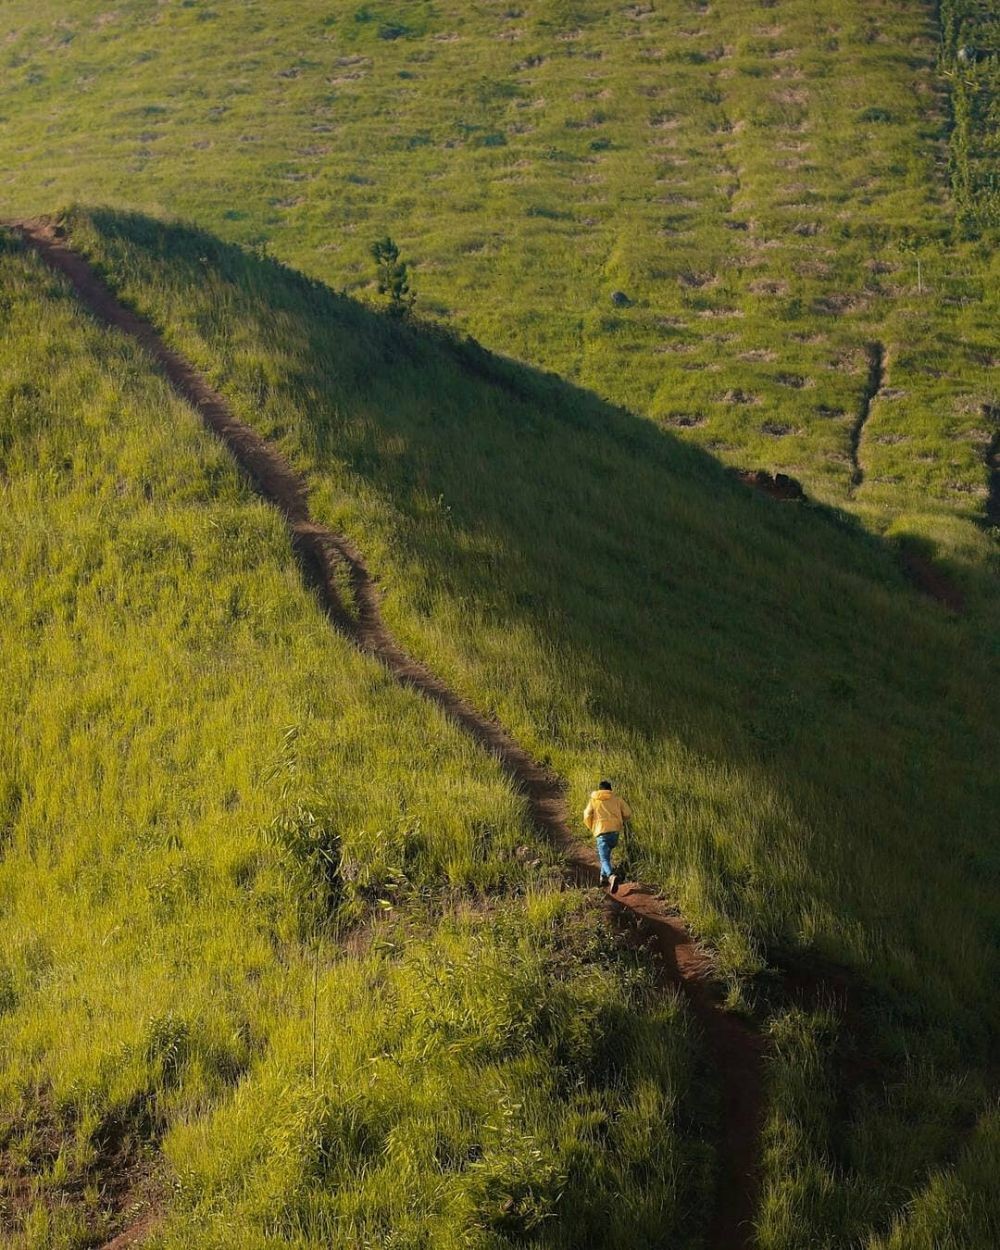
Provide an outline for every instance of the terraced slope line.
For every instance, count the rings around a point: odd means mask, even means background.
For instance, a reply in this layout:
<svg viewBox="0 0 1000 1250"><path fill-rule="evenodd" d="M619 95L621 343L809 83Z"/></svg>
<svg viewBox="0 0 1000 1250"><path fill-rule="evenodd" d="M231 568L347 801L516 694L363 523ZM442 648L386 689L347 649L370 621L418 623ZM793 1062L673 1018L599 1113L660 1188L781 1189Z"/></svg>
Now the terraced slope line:
<svg viewBox="0 0 1000 1250"><path fill-rule="evenodd" d="M598 884L598 869L593 850L572 836L562 782L542 767L505 730L479 712L397 644L381 619L378 591L362 557L350 540L311 519L305 482L274 447L236 417L224 400L182 356L168 348L152 324L122 305L82 256L72 250L57 228L42 220L11 223L51 268L67 277L84 303L100 319L136 339L158 363L178 394L195 408L209 428L223 441L262 497L275 506L285 519L306 578L316 590L331 620L359 649L379 659L399 681L432 701L496 758L527 799L537 828L563 853L578 884ZM647 887L623 886L611 904L628 910L660 960L663 980L683 990L702 1027L721 1088L723 1119L718 1196L708 1242L712 1250L749 1250L754 1241L752 1223L756 1203L757 1159L762 1117L763 1043L758 1033L720 1007L712 985L710 962L678 916ZM337 588L337 574L347 572L354 602L352 613Z"/></svg>

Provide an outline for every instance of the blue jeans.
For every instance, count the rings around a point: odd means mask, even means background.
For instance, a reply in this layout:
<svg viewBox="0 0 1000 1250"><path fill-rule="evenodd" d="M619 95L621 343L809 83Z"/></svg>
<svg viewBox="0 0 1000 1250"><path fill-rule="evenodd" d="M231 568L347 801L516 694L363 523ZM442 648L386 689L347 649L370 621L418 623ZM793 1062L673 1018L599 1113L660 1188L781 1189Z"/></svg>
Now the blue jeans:
<svg viewBox="0 0 1000 1250"><path fill-rule="evenodd" d="M602 877L610 877L614 872L611 861L611 852L617 845L621 834L617 831L613 831L596 836L596 842L597 853L600 863Z"/></svg>

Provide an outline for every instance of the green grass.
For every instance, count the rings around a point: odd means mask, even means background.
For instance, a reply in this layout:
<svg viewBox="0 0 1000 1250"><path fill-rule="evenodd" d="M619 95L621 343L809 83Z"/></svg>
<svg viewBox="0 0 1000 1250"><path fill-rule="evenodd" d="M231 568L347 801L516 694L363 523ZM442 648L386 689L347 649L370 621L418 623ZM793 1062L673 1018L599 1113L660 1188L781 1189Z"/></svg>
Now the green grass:
<svg viewBox="0 0 1000 1250"><path fill-rule="evenodd" d="M309 1037L300 1020L286 1019L248 1087L197 1124L178 1127L164 1147L179 1182L178 1213L165 1244L181 1247L203 1239L220 1246L295 1245L503 1246L531 1241L552 1246L660 1244L664 1233L696 1246L705 1217L706 1152L698 1150L685 1115L696 1106L689 1082L692 1042L677 1002L656 1002L641 968L629 973L573 896L552 894L494 915L475 911L445 922L430 940L392 929L381 940L382 953L339 963L323 981L318 1084L313 1088L303 1078L310 1064ZM259 1182L248 1192L247 1172Z"/></svg>
<svg viewBox="0 0 1000 1250"><path fill-rule="evenodd" d="M996 41L995 14L988 5L971 0L943 0L940 9L942 28L942 71L948 81L950 100L950 172L959 221L968 235L995 234L1000 224L1000 190L997 163L1000 153L1000 113L1000 49Z"/></svg>
<svg viewBox="0 0 1000 1250"><path fill-rule="evenodd" d="M315 514L352 534L382 581L387 619L405 644L566 776L577 807L600 770L619 778L641 816L635 866L669 893L715 949L734 1004L755 1009L772 1040L760 1236L763 1249L995 1246L1000 1150L989 1076L997 1029L997 545L984 520L997 408L996 48L988 7L971 0L683 1L675 4L293 3L7 2L0 17L0 197L5 215L50 212L73 200L112 208L70 217L73 240L308 474ZM95 1174L86 1143L125 1100L101 1086L101 1037L121 1037L146 1058L120 1086L131 1099L155 1087L162 1144L179 1183L166 1244L211 1236L244 1246L349 1235L376 1244L521 1237L481 1225L496 1192L473 1168L429 1168L435 1124L459 1158L467 1140L440 1098L450 1065L406 1068L407 1096L358 1108L355 1036L401 1055L461 999L472 1037L486 1036L473 923L438 915L440 882L467 898L524 889L522 805L469 744L334 640L299 587L280 531L202 439L183 464L152 411L191 421L126 349L60 318L70 351L54 351L32 310L7 337L15 453L3 486L34 501L6 521L28 570L12 603L5 722L33 727L6 730L7 797L19 823L3 870L26 947L9 984L40 983L10 1019L27 1030L10 1054L33 1054L26 1134L45 1139L51 1084L62 1090L75 1180ZM549 1098L550 1038L540 1027L502 1075L519 1134L496 1168L514 1190L528 1142L543 1142L539 1196L646 1192L644 1237L698 1236L703 1161L684 1111L653 1181L642 1152L649 1125L573 1172L574 1098ZM427 950L448 951L451 980L400 1035L382 1009L340 1016L333 963L322 980L331 1032L321 1097L301 1077L311 986L308 956L324 849L346 849L353 855L330 903L353 925L384 901L424 919L403 951L361 956L343 973L404 1003ZM584 1017L594 981L625 1016L649 1020L634 1055L669 1070L648 1102L634 1074L614 1096L666 1115L667 1088L690 1089L686 1026L670 1007L662 1039L641 988L616 987L601 954L571 977ZM389 231L412 263L420 313L506 354L505 362L430 327L398 327L332 291L374 300L370 242ZM765 968L776 958L843 963L860 985L861 1020L780 998ZM260 1009L272 1046L224 1042L242 1018L250 958L263 942L261 985L291 984L282 1010ZM135 872L148 926L129 934L119 979L100 989L92 933L114 931ZM916 594L899 571L901 545L926 552L966 597L962 620ZM517 911L540 999L554 993L550 895ZM737 488L721 465L782 470L802 480L814 505L781 507ZM213 1009L183 1022L199 1056L173 1085L160 1074L183 988ZM231 983L211 963L178 973L194 938L225 952L216 924L239 946ZM56 1025L84 1016L84 985L103 1024L57 1062ZM876 342L888 366L859 441L860 485L850 452ZM144 388L142 431L121 444L121 370ZM470 1119L498 1101L472 1064L456 1078ZM142 942L164 907L179 907L163 945L167 972ZM63 1163L36 1211L38 1245L68 1183ZM249 1072L236 1093L202 1056L215 1046ZM512 985L489 959L523 939L493 930L485 949L499 1002ZM327 1146L345 1098L360 1132L341 1154ZM580 1245L571 1205L535 1236ZM244 1186L239 1143L249 1124L262 1143ZM150 1001L165 1024L142 1033L128 1005ZM331 763L358 803L336 817ZM426 793L426 769L439 769L450 801ZM30 441L53 428L51 455Z"/></svg>
<svg viewBox="0 0 1000 1250"><path fill-rule="evenodd" d="M243 418L279 442L310 479L312 511L359 541L384 589L386 617L407 646L569 778L571 806L581 806L597 769L618 779L639 813L638 872L678 900L690 922L714 944L735 1001L766 1001L766 980L754 979L773 955L844 964L868 986L871 1049L886 1087L858 1100L845 1125L835 1095L824 1101L801 1074L814 1051L834 1091L844 1085L835 1054L845 1039L818 1019L790 1034L788 1063L775 1061L768 1180L781 1213L765 1245L789 1246L804 1225L854 1239L883 1224L934 1168L948 1164L963 1115L982 1107L990 1038L995 1035L995 718L996 590L988 574L965 570L970 613L959 620L906 585L892 547L830 509L774 504L732 481L710 457L581 391L442 336L382 318L283 268L180 227L105 212L69 218L70 237L103 267L113 285L209 374ZM807 1099L817 1132L802 1142L796 1097ZM801 1199L799 1170L812 1168L825 1179ZM941 1121L943 1102L952 1131L913 1131ZM776 1007L770 1027L780 1036L785 1008ZM958 1062L964 1082L952 1087L947 1075Z"/></svg>
<svg viewBox="0 0 1000 1250"><path fill-rule="evenodd" d="M807 0L623 5L591 0L531 5L286 3L157 5L76 0L67 7L13 0L5 6L0 193L12 212L48 211L72 199L183 216L233 241L254 244L351 293L373 287L369 243L389 230L412 262L422 309L529 363L553 369L689 437L728 463L791 472L824 502L848 502L851 431L864 382L866 342L885 342L893 400L876 404L862 450L867 476L854 504L870 527L919 536L947 553L977 559L955 517L981 517L986 490L984 409L998 404L994 378L998 274L989 246L996 227L990 142L995 56L957 70L959 45L989 46L990 26L973 3L947 3L939 30L933 5L902 0ZM617 288L632 300L624 309L610 303Z"/></svg>
<svg viewBox="0 0 1000 1250"><path fill-rule="evenodd" d="M666 886L683 882L685 907L708 929L720 911L759 942L819 943L839 957L885 967L889 931L875 944L860 931L848 938L842 917L871 892L873 861L855 861L863 828L880 833L865 855L897 855L892 830L935 863L952 798L947 776L962 777L964 830L971 846L987 844L993 792L986 744L993 740L988 620L996 599L989 579L969 579L974 619L965 625L908 588L889 549L830 511L776 506L729 479L710 458L582 392L436 336L396 325L293 274L185 229L101 212L71 219L71 238L92 254L124 296L166 329L168 339L219 383L241 416L280 443L309 476L314 511L358 539L382 583L391 625L421 656L570 777L581 809L596 757L641 791L649 866ZM787 876L753 870L756 859L780 846ZM825 917L811 897L835 880L838 903ZM965 995L944 985L972 973L941 967L943 1003ZM932 694L940 729L928 753L925 705ZM913 905L897 920L910 932L924 910ZM926 888L922 868L913 863L915 900ZM752 943L732 959L753 968ZM703 858L709 833L721 860Z"/></svg>
<svg viewBox="0 0 1000 1250"><path fill-rule="evenodd" d="M242 484L223 452L128 341L96 327L37 261L4 239L0 252L4 324L0 429L3 556L0 923L0 1224L5 1245L36 1250L92 1246L108 1228L114 1195L159 1193L166 1210L157 1245L303 1246L391 1244L500 1247L530 1229L541 1245L579 1245L581 1224L620 1245L618 1224L602 1219L613 1192L625 1195L642 1244L656 1245L664 1229L696 1246L711 1178L706 1116L691 1028L679 1004L653 994L650 969L612 943L597 914L558 890L558 872L525 866L513 849L535 844L521 802L493 763L435 711L334 635L300 580L279 519Z"/></svg>

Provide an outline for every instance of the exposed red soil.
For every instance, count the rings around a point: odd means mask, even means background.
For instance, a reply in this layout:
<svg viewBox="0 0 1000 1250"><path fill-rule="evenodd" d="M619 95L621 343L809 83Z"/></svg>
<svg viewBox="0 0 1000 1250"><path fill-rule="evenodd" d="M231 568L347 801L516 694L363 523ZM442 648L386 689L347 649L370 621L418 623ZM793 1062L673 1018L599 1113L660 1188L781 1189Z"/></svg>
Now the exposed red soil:
<svg viewBox="0 0 1000 1250"><path fill-rule="evenodd" d="M965 608L965 599L961 590L943 570L920 552L905 547L901 550L900 559L904 572L911 583L924 593L957 614L961 614Z"/></svg>
<svg viewBox="0 0 1000 1250"><path fill-rule="evenodd" d="M720 1085L722 1118L720 1152L723 1163L706 1244L714 1250L748 1248L754 1246L753 1223L757 1202L759 1146L764 1114L763 1087L764 1039L752 1025L719 1005L711 958L692 939L682 920L647 886L626 882L610 900L627 911L645 937L647 946L658 960L664 982L682 987L703 1031L705 1042Z"/></svg>
<svg viewBox="0 0 1000 1250"><path fill-rule="evenodd" d="M29 1212L40 1200L81 1211L89 1207L88 1192L98 1191L106 1220L114 1227L125 1228L101 1246L101 1250L120 1250L138 1242L156 1221L158 1182L152 1164L156 1133L151 1131L143 1106L138 1102L104 1126L91 1140L95 1150L88 1164L56 1186L40 1181L63 1152L67 1138L73 1131L72 1124L55 1113L44 1092L37 1097L38 1120L31 1127L29 1156L12 1166L9 1158L0 1152L0 1243L23 1227Z"/></svg>
<svg viewBox="0 0 1000 1250"><path fill-rule="evenodd" d="M347 537L322 526L309 515L306 483L273 446L235 416L226 402L184 358L167 346L151 323L120 303L83 257L73 251L54 226L42 220L15 223L20 234L52 268L66 276L83 302L98 318L137 340L157 362L179 395L194 407L207 425L225 444L261 496L276 507L288 525L297 556L332 621L359 649L379 659L399 681L432 701L495 757L528 800L536 827L563 852L575 881L597 886L598 868L592 847L572 835L563 783L535 760L502 727L482 714L396 644L381 618L378 589L358 550ZM664 979L682 989L699 1021L722 1088L723 1121L719 1160L719 1186L708 1242L712 1250L748 1250L754 1243L752 1221L756 1203L758 1150L762 1124L763 1042L749 1025L722 1009L713 990L710 959L694 940L680 916L643 885L624 885L612 902L637 919L661 963ZM154 1218L149 1212L104 1250L118 1249L141 1237ZM338 587L338 575L347 572L353 603L346 605Z"/></svg>
<svg viewBox="0 0 1000 1250"><path fill-rule="evenodd" d="M150 1233L158 1222L160 1217L158 1207L151 1202L139 1215L128 1224L126 1228L104 1244L100 1250L125 1250L129 1247L137 1245Z"/></svg>
<svg viewBox="0 0 1000 1250"><path fill-rule="evenodd" d="M771 474L763 470L740 469L735 471L737 478L746 484L774 498L785 501L804 501L806 496L801 484L793 478L783 473Z"/></svg>

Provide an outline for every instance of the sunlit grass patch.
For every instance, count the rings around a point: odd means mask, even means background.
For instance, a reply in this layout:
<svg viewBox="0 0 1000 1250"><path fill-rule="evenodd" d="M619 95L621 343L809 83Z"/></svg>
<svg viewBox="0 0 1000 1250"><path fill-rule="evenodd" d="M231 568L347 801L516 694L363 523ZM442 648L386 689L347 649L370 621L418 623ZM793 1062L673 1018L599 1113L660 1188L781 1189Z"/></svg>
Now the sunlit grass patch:
<svg viewBox="0 0 1000 1250"><path fill-rule="evenodd" d="M695 410L706 420L684 434L738 468L790 471L824 502L849 501L848 432L823 419L818 409L856 408L862 382L848 371L831 372L798 348L803 337L828 336L834 351L853 352L879 337L894 357L918 340L909 414L939 462L959 443L958 464L934 467L923 449L885 473L873 462L879 501L860 515L880 530L930 497L924 526L934 528L941 504L967 514L987 478L974 438L944 428L956 397L996 402L988 371L970 359L934 387L924 387L937 343L953 342L952 361L997 318L994 283L959 293L950 273L990 274L986 247L996 226L989 170L995 56L979 9L956 0L942 8L940 28L928 6L844 0L823 10L799 0L775 13L734 0L670 8L579 5L555 16L458 3L391 8L271 3L265 13L199 5L105 11L95 0L77 0L66 13L16 0L6 7L5 128L0 147L12 211L48 211L73 198L179 213L242 243L263 247L339 288L372 291L369 244L390 231L414 266L420 308L522 359L563 373L642 414ZM761 413L717 411L719 362L743 389L761 393ZM746 353L756 347L811 382L811 394L785 395ZM686 361L662 350L675 337L696 349ZM685 287L689 275L713 275L711 288ZM631 302L616 311L616 291Z"/></svg>
<svg viewBox="0 0 1000 1250"><path fill-rule="evenodd" d="M550 1226L563 1245L562 1182L583 1148L574 1144L583 1112L626 1122L642 1089L636 1069L645 1064L660 1084L648 1114L678 1116L694 1080L684 1015L676 1004L653 1002L649 971L619 952L596 916L546 888L559 877L526 820L524 804L494 763L428 705L335 635L300 578L278 515L253 497L223 454L132 345L94 325L36 261L5 240L0 260L5 317L2 408L4 599L0 900L0 1124L4 1243L24 1248L92 1246L152 1202L169 1229L175 1177L193 1194L195 1174L243 1158L206 1132L218 1108L246 1101L275 1132L246 1140L260 1168L234 1173L224 1225L231 1245L268 1244L278 1222L322 1245L344 1209L357 1214L358 1241L397 1218L418 1238L448 1227L484 1239L495 1224ZM587 1152L595 1201L634 1166L656 1178L639 1198L656 1208L647 1225L679 1220L711 1183L700 1129L678 1119L654 1160L638 1132L612 1145L596 1130ZM445 1132L452 1097L471 1154L484 1160L443 1200L437 1138ZM383 1202L366 1217L356 1195L372 1154L397 1141L375 1188ZM366 1089L376 1060L394 1093L368 1099L373 1119L351 1129L349 1102ZM342 1204L332 1203L318 1134L332 1146L341 1124ZM177 1245L213 1226L213 1206L192 1199ZM492 1136L479 1122L499 1098L508 1109ZM586 1073L590 1103L573 1092ZM264 1199L279 1185L281 1211ZM240 1198L252 1173L257 1195Z"/></svg>

